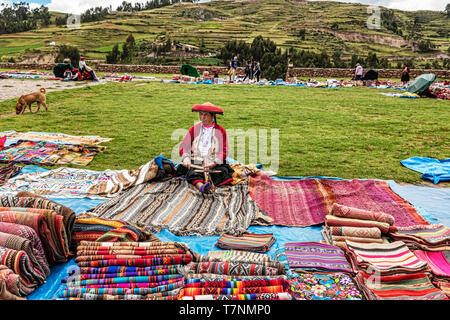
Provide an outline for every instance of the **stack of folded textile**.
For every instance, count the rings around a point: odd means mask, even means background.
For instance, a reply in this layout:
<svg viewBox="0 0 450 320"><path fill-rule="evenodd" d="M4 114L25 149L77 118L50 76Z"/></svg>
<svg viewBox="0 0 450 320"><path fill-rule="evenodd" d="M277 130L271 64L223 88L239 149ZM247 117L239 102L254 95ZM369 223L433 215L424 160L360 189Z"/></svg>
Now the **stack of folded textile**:
<svg viewBox="0 0 450 320"><path fill-rule="evenodd" d="M213 251L208 253L208 256L200 255L196 257L196 261L189 264L183 268L183 274L186 278L186 284L179 294L179 300L292 300L284 272L284 265L277 261L272 260L269 256L259 253L240 251Z"/></svg>
<svg viewBox="0 0 450 320"><path fill-rule="evenodd" d="M412 252L421 260L426 262L431 270L431 282L437 287L444 291L449 298L450 296L450 265L449 261L450 257L450 251L430 251L416 250Z"/></svg>
<svg viewBox="0 0 450 320"><path fill-rule="evenodd" d="M334 246L317 242L301 242L297 243L286 243L283 252L278 255L283 255L286 260L289 267L286 273L291 292L293 297L298 300L361 300L363 296L356 286L351 274L352 269L343 252L339 247Z"/></svg>
<svg viewBox="0 0 450 320"><path fill-rule="evenodd" d="M152 242L159 241L159 239L151 233L146 231L139 227L123 221L92 217L88 215L79 215L76 219L73 232L73 240L78 244L82 241L113 242Z"/></svg>
<svg viewBox="0 0 450 320"><path fill-rule="evenodd" d="M430 271L426 262L419 259L413 254L403 242L399 241L386 244L369 244L353 242L346 240L346 249L355 273L357 272L356 279L357 283L364 292L367 298L373 300L396 299L404 300L415 299L420 300L429 299L442 300L447 298L444 292L433 286L427 274Z"/></svg>
<svg viewBox="0 0 450 320"><path fill-rule="evenodd" d="M58 293L57 298L62 299L87 300L176 300L178 292L184 285L184 277L179 271L182 266L192 262L193 254L185 244L174 242L96 242L82 241L77 249L76 261L79 268L76 275L70 274L68 278L63 281L67 283L67 287Z"/></svg>
<svg viewBox="0 0 450 320"><path fill-rule="evenodd" d="M331 215L325 216L325 225L322 231L323 236L327 243L343 248L345 247L345 241L348 240L355 242L366 243L387 243L387 239L382 236L392 230L397 230L394 226L394 217L388 214L380 212L374 212L345 206L334 203L332 208Z"/></svg>
<svg viewBox="0 0 450 320"><path fill-rule="evenodd" d="M33 292L38 286L43 284L50 273L50 266L56 263L62 263L67 261L71 255L70 250L70 243L75 213L71 210L45 198L31 196L27 194L26 196L4 197L0 198L0 265L3 265L2 274L12 281L5 281L5 289L9 292L20 297L26 296ZM13 276L13 272L17 277Z"/></svg>
<svg viewBox="0 0 450 320"><path fill-rule="evenodd" d="M396 231L389 233L389 236L395 240L402 241L412 250L416 249L430 251L439 251L450 250L450 229L441 224L436 224L432 225L416 225L408 227L398 227Z"/></svg>
<svg viewBox="0 0 450 320"><path fill-rule="evenodd" d="M271 247L275 241L273 234L256 234L247 232L239 236L234 236L226 234L222 235L217 241L216 246L222 249L229 250L240 250L256 252L261 252L261 253L269 251Z"/></svg>

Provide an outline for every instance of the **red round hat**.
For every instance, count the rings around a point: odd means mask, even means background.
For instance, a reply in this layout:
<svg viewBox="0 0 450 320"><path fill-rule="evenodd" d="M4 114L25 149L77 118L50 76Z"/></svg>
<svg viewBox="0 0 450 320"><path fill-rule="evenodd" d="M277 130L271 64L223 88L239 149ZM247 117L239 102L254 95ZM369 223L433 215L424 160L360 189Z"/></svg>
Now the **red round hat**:
<svg viewBox="0 0 450 320"><path fill-rule="evenodd" d="M215 106L211 103L210 102L206 102L206 103L194 105L192 108L192 112L209 112L211 113L223 115L224 112L222 108Z"/></svg>
<svg viewBox="0 0 450 320"><path fill-rule="evenodd" d="M80 57L80 60L85 60L87 58L84 57Z"/></svg>

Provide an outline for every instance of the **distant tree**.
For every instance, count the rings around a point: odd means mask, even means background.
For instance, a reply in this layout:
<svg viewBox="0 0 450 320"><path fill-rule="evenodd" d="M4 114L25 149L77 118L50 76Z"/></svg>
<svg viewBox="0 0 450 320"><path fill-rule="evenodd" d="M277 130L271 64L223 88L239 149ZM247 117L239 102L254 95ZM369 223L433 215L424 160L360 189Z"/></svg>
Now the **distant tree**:
<svg viewBox="0 0 450 320"><path fill-rule="evenodd" d="M339 24L336 22L335 22L331 25L331 29L334 30L338 30L339 28Z"/></svg>
<svg viewBox="0 0 450 320"><path fill-rule="evenodd" d="M67 45L63 45L59 47L58 53L55 59L55 61L59 63L64 61L63 60L67 58L69 58L70 59L73 66L78 66L80 58L80 54L78 48L76 47L71 46Z"/></svg>
<svg viewBox="0 0 450 320"><path fill-rule="evenodd" d="M437 69L437 70L441 69L441 66L438 59L434 59L432 62L432 67L433 69Z"/></svg>
<svg viewBox="0 0 450 320"><path fill-rule="evenodd" d="M306 38L306 30L304 29L300 29L298 33L298 35L301 40L305 40Z"/></svg>
<svg viewBox="0 0 450 320"><path fill-rule="evenodd" d="M406 28L407 30L407 34L406 38L412 40L418 40L422 38L423 37L422 30L422 25L419 18L417 17L416 17L411 21L407 22Z"/></svg>
<svg viewBox="0 0 450 320"><path fill-rule="evenodd" d="M423 40L419 40L418 43L418 47L419 51L424 52L429 52L434 50L435 46L429 39Z"/></svg>
<svg viewBox="0 0 450 320"><path fill-rule="evenodd" d="M64 14L66 15L56 17L55 20L56 27L57 26L62 26L67 25L67 21L69 17L69 15L68 14Z"/></svg>
<svg viewBox="0 0 450 320"><path fill-rule="evenodd" d="M447 15L447 18L450 18L450 4L449 2L446 6L445 11Z"/></svg>
<svg viewBox="0 0 450 320"><path fill-rule="evenodd" d="M111 52L107 54L106 59L106 63L109 64L115 64L119 62L121 55L119 47L119 44L115 44Z"/></svg>
<svg viewBox="0 0 450 320"><path fill-rule="evenodd" d="M371 68L375 68L378 67L379 63L379 61L377 57L376 53L372 52L369 52L365 62L367 67Z"/></svg>

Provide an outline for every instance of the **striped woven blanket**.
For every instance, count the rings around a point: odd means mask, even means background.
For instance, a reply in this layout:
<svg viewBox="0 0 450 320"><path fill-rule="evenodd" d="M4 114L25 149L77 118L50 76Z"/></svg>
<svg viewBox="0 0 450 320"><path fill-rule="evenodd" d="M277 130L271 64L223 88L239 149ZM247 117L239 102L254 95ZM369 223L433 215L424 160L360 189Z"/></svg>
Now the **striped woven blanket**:
<svg viewBox="0 0 450 320"><path fill-rule="evenodd" d="M432 225L416 225L408 227L397 228L397 231L389 234L394 240L404 241L409 248L414 249L421 249L429 251L439 251L450 250L450 229L441 224L436 224Z"/></svg>
<svg viewBox="0 0 450 320"><path fill-rule="evenodd" d="M210 294L190 296L182 296L180 300L293 300L291 295L287 292L283 292L279 293L267 293L245 294L234 294L226 295Z"/></svg>
<svg viewBox="0 0 450 320"><path fill-rule="evenodd" d="M448 278L450 281L450 264L445 256L443 251L439 251L435 252L431 251L416 250L412 253L422 261L428 262L427 263L432 272L435 276Z"/></svg>
<svg viewBox="0 0 450 320"><path fill-rule="evenodd" d="M13 163L9 163L9 164L0 167L0 185L2 185L6 182L11 178L15 176L21 171L22 167L17 165Z"/></svg>
<svg viewBox="0 0 450 320"><path fill-rule="evenodd" d="M273 234L257 234L245 232L240 236L234 236L226 234L222 235L217 241L216 246L222 249L229 250L240 250L256 252L268 252L275 241Z"/></svg>
<svg viewBox="0 0 450 320"><path fill-rule="evenodd" d="M225 233L237 236L245 232L252 223L266 224L272 220L263 212L262 212L248 194L248 185L243 183L235 186L229 186L217 188L215 193L207 195L201 193L184 179L174 178L168 181L145 183L132 188L93 209L89 213L95 216L108 219L117 219L143 227L150 232L159 232L164 228L179 236L198 235L220 235Z"/></svg>
<svg viewBox="0 0 450 320"><path fill-rule="evenodd" d="M277 268L266 266L262 264L255 264L236 262L192 262L184 267L182 273L185 275L192 273L196 274L209 273L221 275L242 276L251 276L260 275L258 276L267 275L267 276L274 275L279 275L281 271Z"/></svg>
<svg viewBox="0 0 450 320"><path fill-rule="evenodd" d="M34 291L35 287L28 287L21 279L19 275L5 265L0 264L0 286L2 281L5 284L8 291L17 296L26 296L30 294Z"/></svg>

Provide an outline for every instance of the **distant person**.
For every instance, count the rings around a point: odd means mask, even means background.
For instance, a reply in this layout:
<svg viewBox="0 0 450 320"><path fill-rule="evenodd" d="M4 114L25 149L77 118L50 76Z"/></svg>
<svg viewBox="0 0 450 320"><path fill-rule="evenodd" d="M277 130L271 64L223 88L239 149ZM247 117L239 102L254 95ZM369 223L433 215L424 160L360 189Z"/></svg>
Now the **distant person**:
<svg viewBox="0 0 450 320"><path fill-rule="evenodd" d="M255 66L254 73L254 79L255 77L258 83L260 80L261 70L260 63L258 62L257 61Z"/></svg>
<svg viewBox="0 0 450 320"><path fill-rule="evenodd" d="M231 62L231 81L234 82L236 78L236 74L238 63L236 55L233 60Z"/></svg>
<svg viewBox="0 0 450 320"><path fill-rule="evenodd" d="M355 80L362 80L363 74L363 70L362 66L358 63L357 63L355 71Z"/></svg>
<svg viewBox="0 0 450 320"><path fill-rule="evenodd" d="M251 72L250 68L251 62L249 61L247 61L245 68L245 76L243 80L244 82L248 77L250 80L250 72Z"/></svg>
<svg viewBox="0 0 450 320"><path fill-rule="evenodd" d="M255 64L253 60L251 60L250 67L250 80L253 80L254 77L253 77L255 69Z"/></svg>
<svg viewBox="0 0 450 320"><path fill-rule="evenodd" d="M63 80L72 80L73 75L72 74L72 70L68 69L66 69L63 75Z"/></svg>
<svg viewBox="0 0 450 320"><path fill-rule="evenodd" d="M79 63L79 69L82 74L87 73L89 74L93 81L98 81L98 79L96 76L96 75L92 69L88 66L87 65L85 61L86 58L85 57L81 57Z"/></svg>
<svg viewBox="0 0 450 320"><path fill-rule="evenodd" d="M410 68L408 64L406 63L404 63L403 68L401 74L401 81L402 81L404 85L408 83L409 83L410 79Z"/></svg>
<svg viewBox="0 0 450 320"><path fill-rule="evenodd" d="M70 80L77 81L82 81L84 80L82 74L78 68L76 68L72 70L72 79Z"/></svg>

